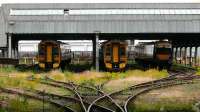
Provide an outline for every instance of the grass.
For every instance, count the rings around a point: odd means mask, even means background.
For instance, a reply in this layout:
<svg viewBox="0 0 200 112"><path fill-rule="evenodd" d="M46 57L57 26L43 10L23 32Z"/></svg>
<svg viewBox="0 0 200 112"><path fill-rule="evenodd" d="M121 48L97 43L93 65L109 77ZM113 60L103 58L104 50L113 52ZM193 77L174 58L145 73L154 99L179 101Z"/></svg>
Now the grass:
<svg viewBox="0 0 200 112"><path fill-rule="evenodd" d="M8 75L4 75L0 77L0 87L15 88L31 90L38 90L42 91L45 90L47 92L51 93L55 93L59 95L66 95L71 96L69 95L73 94L63 88L58 88L50 86L43 84L40 83L41 79L43 79L45 75L46 74L40 73L42 74L35 74L31 72L15 72L5 73L5 72L1 74L6 74ZM35 79L36 80L28 80L26 79L30 79L32 78L28 78L26 77L31 77ZM58 79L60 79L59 77Z"/></svg>
<svg viewBox="0 0 200 112"><path fill-rule="evenodd" d="M27 88L32 87L33 89L34 84L31 83L33 82L26 81L23 79L19 77L14 78L12 77L4 77L6 78L2 78L0 79L1 85L1 86L6 87L23 87Z"/></svg>
<svg viewBox="0 0 200 112"><path fill-rule="evenodd" d="M77 84L93 86L97 86L108 82L113 80L128 79L133 77L138 78L148 78L157 79L165 77L168 75L167 70L165 70L159 71L155 69L151 69L146 71L140 70L131 70L124 72L118 73L112 72L114 73L106 72L101 72L91 71L87 71L80 73L74 73L67 71L66 71L63 73L59 71L51 71L49 74L48 72L49 77L54 79L56 80L68 82L73 82ZM128 85L127 83L127 86L124 86L126 83L121 84L125 87L129 86ZM109 88L110 88L110 86L106 87Z"/></svg>
<svg viewBox="0 0 200 112"><path fill-rule="evenodd" d="M195 73L198 75L200 75L200 67L196 67L197 72Z"/></svg>
<svg viewBox="0 0 200 112"><path fill-rule="evenodd" d="M130 70L123 73L118 73L120 74L115 73L111 73L111 76L116 79L117 78L125 78L133 76L138 77L145 77L158 78L162 78L167 76L168 74L167 70L157 71L159 70L154 69L150 69L146 71L140 70Z"/></svg>
<svg viewBox="0 0 200 112"><path fill-rule="evenodd" d="M198 80L194 80L196 81L196 83L187 85L188 84L183 85L175 86L163 89L155 90L148 93L140 96L136 99L134 104L131 104L131 111L128 112L195 112L194 109L194 104L199 101L200 88L200 84Z"/></svg>
<svg viewBox="0 0 200 112"><path fill-rule="evenodd" d="M187 68L183 68L185 69L182 68L185 67L185 66L185 65L177 64L173 64L173 69L175 70L180 69L185 70L183 71L188 71L190 69L187 69L190 68L196 70L196 74L199 75L200 75L200 67L198 66L194 67L188 66L186 66Z"/></svg>
<svg viewBox="0 0 200 112"><path fill-rule="evenodd" d="M149 103L151 102L145 103L136 103L134 106L130 107L130 111L128 112L194 112L193 108L191 103L185 103L181 102L183 103L178 102L162 101L161 102Z"/></svg>
<svg viewBox="0 0 200 112"><path fill-rule="evenodd" d="M50 104L46 102L45 101L43 105L43 102L42 101L31 99L25 97L17 96L19 95L3 94L1 92L1 97L6 97L8 98L3 101L7 103L7 106L2 107L0 111L1 112L28 112L26 111L31 112L43 112L43 108L45 111L46 112L56 112L54 111L59 112L63 112L64 110L58 107L54 107L56 106ZM42 106L44 105L44 107Z"/></svg>
<svg viewBox="0 0 200 112"><path fill-rule="evenodd" d="M16 72L16 70L13 66L9 66L7 67L0 67L0 73L7 73Z"/></svg>
<svg viewBox="0 0 200 112"><path fill-rule="evenodd" d="M167 70L157 71L159 70L153 69L147 70L145 71L137 69L135 70L129 70L125 72L118 73L102 72L97 72L93 70L81 72L82 73L75 73L67 71L62 72L58 70L56 70L44 73L35 73L30 71L24 72L19 72L17 71L13 68L2 68L1 71L2 71L0 75L6 75L2 77L0 77L0 86L5 87L19 88L30 89L44 90L44 88L46 92L53 93L61 95L71 95L71 93L61 88L60 89L37 83L47 75L51 78L55 79L56 80L69 82L70 81L79 84L92 86L96 86L105 83L105 85L103 89L107 92L112 92L117 89L123 89L131 85L136 84L136 80L147 79L149 80L142 80L144 81L153 80L169 76ZM172 97L171 96L168 100L156 101L154 103L154 99L148 98L152 96L146 96L145 99L146 100L142 99L137 100L135 104L131 107L134 110L130 112L155 112L159 111L170 112L190 112L191 108L191 102L188 103L180 102L171 101ZM11 111L24 112L28 110L33 110L38 109L38 106L41 107L41 102L28 99L24 98L19 98L17 97L10 100L9 99L9 103L10 107L6 107L13 110ZM188 86L184 88L186 92L190 92L192 91L194 92L200 85L195 85L197 86ZM31 76L37 79L37 80L32 81L28 81L27 78ZM8 112L5 108L1 108L0 112ZM193 96L193 94L189 94L187 95ZM50 104L47 104L47 109L49 105ZM173 91L175 90L171 90L169 91ZM1 102L1 98L0 96L0 100Z"/></svg>
<svg viewBox="0 0 200 112"><path fill-rule="evenodd" d="M1 85L0 86L5 87L16 87L20 88L31 89L35 88L35 87L37 83L34 81L27 81L26 78L28 75L24 73L12 73L14 74L9 74L9 76L7 77L1 77L0 80Z"/></svg>
<svg viewBox="0 0 200 112"><path fill-rule="evenodd" d="M7 67L9 68L1 68L1 75L4 74L4 76L8 76L6 77L1 77L0 80L1 85L0 86L12 87L16 87L28 89L34 89L38 87L38 82L39 80L44 78L46 74L47 75L51 77L51 78L59 81L72 82L76 83L77 84L81 84L85 85L94 86L100 85L108 82L112 80L123 79L125 79L131 77L148 77L156 79L164 77L166 77L168 74L166 70L159 71L155 69L151 69L146 71L140 70L131 70L124 72L118 73L112 72L114 73L106 72L97 72L93 70L89 71L85 71L80 73L75 73L67 71L62 72L58 70L56 70L44 73L37 73L29 71L25 72L21 72L17 71L12 67ZM27 77L32 77L36 79L36 81L27 81Z"/></svg>

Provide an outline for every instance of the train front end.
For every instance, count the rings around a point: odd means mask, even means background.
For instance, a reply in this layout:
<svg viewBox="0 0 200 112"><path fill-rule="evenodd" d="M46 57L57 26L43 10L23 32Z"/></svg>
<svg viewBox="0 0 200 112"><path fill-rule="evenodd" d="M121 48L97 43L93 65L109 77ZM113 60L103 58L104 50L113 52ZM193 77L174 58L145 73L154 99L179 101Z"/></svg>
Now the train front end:
<svg viewBox="0 0 200 112"><path fill-rule="evenodd" d="M59 68L61 60L60 44L58 42L54 41L41 41L39 44L38 48L39 54L38 52L38 57L39 67L43 69L54 69Z"/></svg>
<svg viewBox="0 0 200 112"><path fill-rule="evenodd" d="M166 41L159 41L155 43L155 51L154 56L157 63L160 67L170 67L172 63L172 46L170 42Z"/></svg>
<svg viewBox="0 0 200 112"><path fill-rule="evenodd" d="M127 62L127 43L122 41L123 42L117 41L111 41L107 42L104 46L104 62L105 68L109 71L121 71L125 70Z"/></svg>

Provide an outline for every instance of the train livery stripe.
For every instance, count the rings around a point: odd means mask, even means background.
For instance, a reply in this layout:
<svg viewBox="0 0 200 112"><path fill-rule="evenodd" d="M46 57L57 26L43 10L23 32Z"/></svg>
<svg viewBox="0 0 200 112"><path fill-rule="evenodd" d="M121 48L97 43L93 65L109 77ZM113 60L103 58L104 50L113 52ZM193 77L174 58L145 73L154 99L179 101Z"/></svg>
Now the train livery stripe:
<svg viewBox="0 0 200 112"><path fill-rule="evenodd" d="M118 63L119 61L119 57L118 46L119 45L115 44L113 46L113 61L114 63Z"/></svg>
<svg viewBox="0 0 200 112"><path fill-rule="evenodd" d="M47 62L52 62L52 46L47 46Z"/></svg>

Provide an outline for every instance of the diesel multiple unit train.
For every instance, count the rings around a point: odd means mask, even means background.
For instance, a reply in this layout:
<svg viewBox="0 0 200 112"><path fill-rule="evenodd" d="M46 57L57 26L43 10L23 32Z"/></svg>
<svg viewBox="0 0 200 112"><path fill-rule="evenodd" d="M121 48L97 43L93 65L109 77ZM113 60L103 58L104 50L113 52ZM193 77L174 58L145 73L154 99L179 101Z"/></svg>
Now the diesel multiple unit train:
<svg viewBox="0 0 200 112"><path fill-rule="evenodd" d="M106 41L102 43L100 51L100 56L99 60L100 64L100 68L108 71L124 71L126 67L127 61L127 43L125 41L113 40L111 41Z"/></svg>
<svg viewBox="0 0 200 112"><path fill-rule="evenodd" d="M144 66L145 67L154 67L165 68L169 68L172 64L172 46L170 42L168 41L155 41L157 42L141 43L136 46L135 47L135 61L139 64Z"/></svg>
<svg viewBox="0 0 200 112"><path fill-rule="evenodd" d="M67 49L63 50L62 51L61 46L63 43L59 41L49 40L45 40L41 41L38 45L38 54L37 59L38 57L38 62L39 68L46 69L55 69L61 67L61 68L65 68L66 64L68 64L71 60L71 53L70 49Z"/></svg>
<svg viewBox="0 0 200 112"><path fill-rule="evenodd" d="M134 51L135 55L135 60L138 64L143 66L146 67L150 67L150 66L162 68L168 68L171 66L172 62L172 46L170 42L168 41L155 41L157 42L152 42L140 43L136 46L135 47ZM67 44L59 41L49 40L42 40L38 45L38 52L37 56L38 66L41 69L49 70L58 68L65 69L66 65L70 63L72 58L71 51L70 49L62 49L63 44ZM116 71L125 71L127 67L128 59L128 45L126 41L116 40L108 40L110 41L106 41L102 42L100 47L99 54L99 59L100 69L106 71L111 71L109 72Z"/></svg>

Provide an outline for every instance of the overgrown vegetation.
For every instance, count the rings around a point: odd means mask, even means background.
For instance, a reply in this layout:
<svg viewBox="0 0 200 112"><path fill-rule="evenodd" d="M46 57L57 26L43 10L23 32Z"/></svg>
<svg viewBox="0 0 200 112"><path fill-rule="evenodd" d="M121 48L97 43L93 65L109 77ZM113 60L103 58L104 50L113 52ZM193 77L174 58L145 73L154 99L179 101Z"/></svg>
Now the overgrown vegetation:
<svg viewBox="0 0 200 112"><path fill-rule="evenodd" d="M30 90L38 90L42 91L45 90L46 92L59 94L60 95L69 95L67 96L71 95L71 93L63 88L58 88L50 86L43 84L39 83L44 79L45 75L46 74L40 73L42 74L36 74L32 72L20 72L14 71L9 73L7 72L1 72L0 77L0 87L15 88Z"/></svg>
<svg viewBox="0 0 200 112"><path fill-rule="evenodd" d="M183 102L181 103L180 101L174 102L167 101L153 102L153 100L150 104L150 102L141 103L137 103L134 107L130 107L129 110L132 110L128 112L194 112L192 105L192 103L183 103Z"/></svg>
<svg viewBox="0 0 200 112"><path fill-rule="evenodd" d="M11 66L6 66L8 67L0 67L0 73L8 73L15 72L16 71L15 67Z"/></svg>
<svg viewBox="0 0 200 112"><path fill-rule="evenodd" d="M14 95L6 94L2 93L4 94L0 94L2 99L3 98L4 98L3 100L1 99L2 102L6 102L5 103L3 107L1 107L0 112L63 112L64 110L58 107L54 107L56 106L50 104L46 102L43 102L41 101L28 98Z"/></svg>
<svg viewBox="0 0 200 112"><path fill-rule="evenodd" d="M111 80L123 79L131 77L148 77L157 79L159 78L166 77L168 75L167 70L165 70L159 71L155 69L151 69L146 71L140 70L131 70L124 72L118 73L112 72L114 73L107 72L103 72L87 71L80 73L74 73L65 71L64 73L63 73L59 71L53 71L48 74L50 77L56 80L70 82L70 81L79 84L92 85L96 86L107 82Z"/></svg>
<svg viewBox="0 0 200 112"><path fill-rule="evenodd" d="M194 107L195 103L199 102L200 86L199 80L198 79L193 81L197 83L195 83L187 85L188 84L170 87L168 88L155 90L140 96L135 100L134 104L132 104L130 108L132 108L130 112L197 112L195 111L194 111Z"/></svg>
<svg viewBox="0 0 200 112"><path fill-rule="evenodd" d="M167 70L165 70L159 71L155 69L145 70L147 71L136 69L138 70L129 70L125 72L118 73L112 72L114 73L106 72L97 72L93 70L76 73L68 71L55 70L48 72L37 73L32 71L20 72L11 67L9 68L1 68L0 79L0 87L7 87L16 88L31 89L44 90L44 88L46 92L51 92L55 94L64 95L70 95L71 93L63 89L60 89L43 85L38 82L46 76L48 76L51 78L59 81L72 82L83 85L96 86L103 84L106 84L103 89L107 92L112 92L117 89L122 89L129 86L134 84L137 79L142 80L140 79L145 79L144 81L154 80L168 76L168 74ZM27 112L24 110L33 110L42 105L41 102L29 100L22 98L16 98L9 100L9 107L6 108L13 109L13 111L22 112ZM146 107L145 104L143 108L139 106L136 110L145 111ZM3 108L0 112L6 112L8 111ZM153 110L160 109L159 105ZM40 112L40 110L37 111ZM35 80L30 80L33 79ZM47 107L49 106L48 104Z"/></svg>

